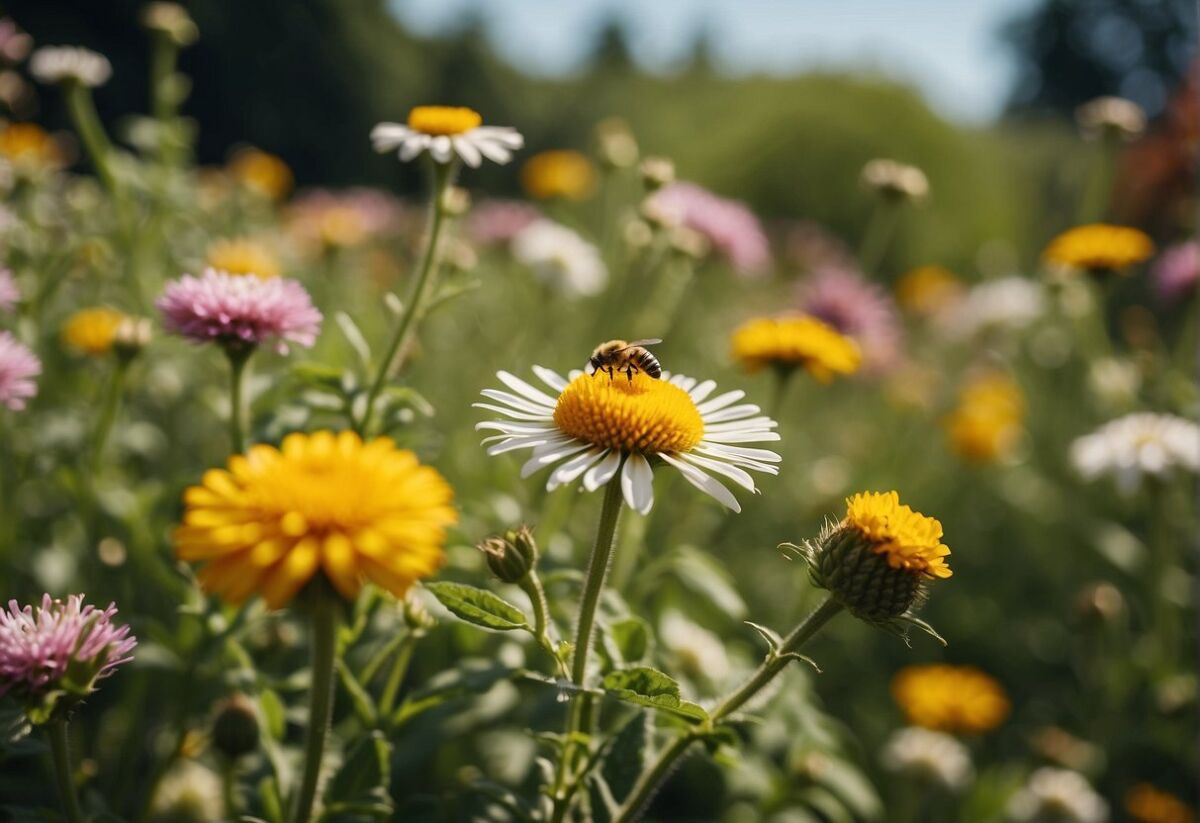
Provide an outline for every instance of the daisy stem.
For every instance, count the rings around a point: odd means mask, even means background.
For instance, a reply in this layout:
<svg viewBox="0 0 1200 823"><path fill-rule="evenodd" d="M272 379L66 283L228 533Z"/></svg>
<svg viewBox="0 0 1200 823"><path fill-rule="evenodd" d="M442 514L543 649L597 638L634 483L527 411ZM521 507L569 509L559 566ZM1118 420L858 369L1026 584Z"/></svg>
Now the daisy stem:
<svg viewBox="0 0 1200 823"><path fill-rule="evenodd" d="M234 347L226 347L226 352L230 365L230 401L229 428L232 454L242 454L245 450L245 439L243 387L246 365L254 349Z"/></svg>
<svg viewBox="0 0 1200 823"><path fill-rule="evenodd" d="M85 819L80 806L75 789L70 762L69 748L68 721L64 719L55 719L48 724L48 734L58 794L68 823L84 823Z"/></svg>
<svg viewBox="0 0 1200 823"><path fill-rule="evenodd" d="M774 679L791 661L800 648L833 617L842 610L842 606L831 598L827 598L790 633L777 648L773 649L751 677L719 704L711 713L704 726L689 731L677 737L662 750L648 769L642 773L627 799L614 818L614 823L630 823L638 819L662 782L671 774L680 759L696 739L747 703Z"/></svg>
<svg viewBox="0 0 1200 823"><path fill-rule="evenodd" d="M861 243L859 254L860 267L867 276L878 278L878 267L882 264L898 222L900 208L897 204L884 200L879 200L873 210Z"/></svg>
<svg viewBox="0 0 1200 823"><path fill-rule="evenodd" d="M314 606L311 613L312 632L311 690L303 775L292 823L308 823L311 819L318 786L325 742L332 715L336 644L337 605L332 593L322 586L315 586Z"/></svg>
<svg viewBox="0 0 1200 823"><path fill-rule="evenodd" d="M89 89L78 80L68 80L62 85L69 113L91 162L106 188L121 202L123 197L110 165L111 153L111 145L105 133L98 115Z"/></svg>
<svg viewBox="0 0 1200 823"><path fill-rule="evenodd" d="M398 353L407 350L416 329L416 324L423 316L431 292L430 283L440 263L440 238L446 219L445 194L453 178L453 165L435 164L433 193L430 208L430 225L428 241L417 277L412 286L402 315L385 353L379 364L377 373L369 391L361 419L356 427L357 432L365 436L372 420L376 403L380 394L390 378Z"/></svg>

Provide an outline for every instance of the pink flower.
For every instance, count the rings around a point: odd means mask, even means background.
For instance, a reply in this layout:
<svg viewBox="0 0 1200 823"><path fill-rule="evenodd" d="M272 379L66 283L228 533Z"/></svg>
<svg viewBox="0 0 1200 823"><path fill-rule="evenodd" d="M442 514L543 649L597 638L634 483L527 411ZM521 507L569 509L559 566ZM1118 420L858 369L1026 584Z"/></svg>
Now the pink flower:
<svg viewBox="0 0 1200 823"><path fill-rule="evenodd" d="M1172 246L1163 251L1153 266L1151 274L1155 291L1162 302L1169 303L1175 302L1191 291L1195 289L1200 278L1200 243L1194 240Z"/></svg>
<svg viewBox="0 0 1200 823"><path fill-rule="evenodd" d="M41 362L33 352L17 340L8 332L0 332L0 404L14 410L24 409L27 400L35 396L37 392L35 379L41 372Z"/></svg>
<svg viewBox="0 0 1200 823"><path fill-rule="evenodd" d="M897 362L901 353L902 333L896 310L890 296L878 285L868 281L855 269L839 267L826 267L819 270L799 285L799 302L802 310L824 321L856 341L863 350L866 367L874 371L886 370Z"/></svg>
<svg viewBox="0 0 1200 823"><path fill-rule="evenodd" d="M486 245L507 243L523 230L540 218L541 214L535 207L521 201L497 199L483 200L472 209L466 220L466 233L473 241L481 245Z"/></svg>
<svg viewBox="0 0 1200 823"><path fill-rule="evenodd" d="M693 183L678 182L667 186L651 197L654 206L706 237L716 250L728 260L739 274L748 275L761 274L771 263L768 239L759 220L743 202L723 198Z"/></svg>
<svg viewBox="0 0 1200 823"><path fill-rule="evenodd" d="M251 276L238 276L208 268L200 277L187 274L169 283L156 303L164 318L164 324L168 330L197 342L216 342L226 346L252 346L272 342L279 353L287 353L289 342L311 348L319 332L323 315L313 306L309 294L299 282L282 278L262 279Z"/></svg>
<svg viewBox="0 0 1200 823"><path fill-rule="evenodd" d="M355 229L365 237L372 237L398 231L409 216L409 210L402 202L387 192L365 187L355 187L342 190L320 189L311 189L298 194L290 204L289 209L292 226L299 234L322 240L323 229L333 217L349 217L355 221Z"/></svg>
<svg viewBox="0 0 1200 823"><path fill-rule="evenodd" d="M83 603L83 595L70 595L65 602L45 594L38 609L31 606L20 607L16 600L9 600L8 611L0 610L0 697L10 693L31 706L39 706L48 712L55 708L55 702L62 697L79 699L94 690L96 681L111 674L115 668L131 660L136 641L126 625L115 625L111 621L118 611L112 603L104 611Z"/></svg>
<svg viewBox="0 0 1200 823"><path fill-rule="evenodd" d="M20 300L20 295L11 272L6 269L0 269L0 312L6 313L12 310L13 306Z"/></svg>

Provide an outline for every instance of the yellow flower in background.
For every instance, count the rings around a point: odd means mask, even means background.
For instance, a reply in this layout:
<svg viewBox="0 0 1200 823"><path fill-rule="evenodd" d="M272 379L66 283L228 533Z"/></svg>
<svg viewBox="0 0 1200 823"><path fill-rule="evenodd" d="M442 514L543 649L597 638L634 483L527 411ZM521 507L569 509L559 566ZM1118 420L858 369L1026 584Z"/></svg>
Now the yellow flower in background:
<svg viewBox="0 0 1200 823"><path fill-rule="evenodd" d="M285 438L280 448L261 444L230 458L227 469L208 470L201 483L186 490L184 519L173 535L178 558L205 564L197 574L204 588L238 604L257 592L271 608L283 608L316 574L322 574L345 599L355 598L366 580L401 597L416 580L433 574L442 564L447 527L457 522L452 489L435 469L421 464L411 451L397 449L391 438L379 438L364 443L356 433L321 431L311 435L296 433Z"/></svg>
<svg viewBox="0 0 1200 823"><path fill-rule="evenodd" d="M852 374L860 368L862 357L859 347L853 340L822 321L808 315L796 315L776 318L758 318L749 321L737 329L732 336L732 356L750 373L756 372L768 366L788 370L800 367L822 383L830 383L835 376Z"/></svg>
<svg viewBox="0 0 1200 823"><path fill-rule="evenodd" d="M911 270L901 277L895 288L897 301L903 310L922 315L933 315L962 297L965 291L962 282L948 269L939 265L924 265Z"/></svg>
<svg viewBox="0 0 1200 823"><path fill-rule="evenodd" d="M1097 272L1122 271L1149 258L1155 252L1154 244L1148 235L1135 228L1105 224L1091 224L1070 229L1055 237L1043 252L1042 257L1046 263L1067 268Z"/></svg>
<svg viewBox="0 0 1200 823"><path fill-rule="evenodd" d="M1001 374L986 374L969 381L960 392L957 406L942 422L952 450L969 461L990 462L1005 457L1019 440L1025 415L1025 401L1020 387L1008 376Z"/></svg>
<svg viewBox="0 0 1200 823"><path fill-rule="evenodd" d="M922 514L899 502L899 495L895 490L886 493L870 492L857 494L847 500L847 512L841 526L855 531L869 542L874 552L885 556L890 567L918 573L931 578L949 578L953 574L945 559L950 553L949 547L942 543L943 531L941 523L936 519Z"/></svg>
<svg viewBox="0 0 1200 823"><path fill-rule="evenodd" d="M280 200L292 190L294 180L292 171L281 158L254 148L245 148L236 152L230 161L228 168L231 175L244 186L255 191L272 200Z"/></svg>
<svg viewBox="0 0 1200 823"><path fill-rule="evenodd" d="M325 210L319 216L316 227L316 233L323 245L329 247L347 247L361 244L367 237L367 228L359 212L352 208L335 206Z"/></svg>
<svg viewBox="0 0 1200 823"><path fill-rule="evenodd" d="M554 150L538 153L525 162L521 170L520 180L523 188L530 196L540 199L561 198L573 200L582 200L590 196L595 188L595 172L592 162L582 153L572 150Z"/></svg>
<svg viewBox="0 0 1200 823"><path fill-rule="evenodd" d="M102 356L112 350L118 331L126 316L118 311L104 306L77 311L67 320L62 329L61 334L63 341L71 348L80 353L92 356Z"/></svg>
<svg viewBox="0 0 1200 823"><path fill-rule="evenodd" d="M281 268L278 258L263 244L244 239L219 239L210 244L206 256L206 262L209 267L237 275L253 275L263 279L270 279L281 275Z"/></svg>
<svg viewBox="0 0 1200 823"><path fill-rule="evenodd" d="M996 679L975 667L934 664L904 667L893 679L891 689L893 697L911 725L957 734L981 734L994 730L1007 718L1011 707L1005 691Z"/></svg>
<svg viewBox="0 0 1200 823"><path fill-rule="evenodd" d="M15 166L36 169L56 167L62 164L63 160L61 151L54 138L38 125L31 123L11 123L0 134L0 155Z"/></svg>
<svg viewBox="0 0 1200 823"><path fill-rule="evenodd" d="M1195 823L1195 811L1186 803L1174 795L1147 783L1141 783L1130 789L1125 798L1125 808L1134 823Z"/></svg>

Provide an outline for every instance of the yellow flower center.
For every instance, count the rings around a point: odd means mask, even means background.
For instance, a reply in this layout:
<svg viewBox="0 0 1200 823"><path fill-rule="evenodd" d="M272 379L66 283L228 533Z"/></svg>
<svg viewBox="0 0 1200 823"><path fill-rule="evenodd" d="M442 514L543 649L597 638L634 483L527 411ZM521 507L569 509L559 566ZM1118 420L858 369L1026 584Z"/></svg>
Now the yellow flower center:
<svg viewBox="0 0 1200 823"><path fill-rule="evenodd" d="M294 182L292 171L282 159L256 149L242 149L230 161L229 170L233 177L247 187L271 199L280 199L291 190Z"/></svg>
<svg viewBox="0 0 1200 823"><path fill-rule="evenodd" d="M746 323L734 332L732 339L733 357L741 363L748 372L755 372L767 366L787 368L803 367L815 378L822 382L830 382L836 374L848 375L857 371L861 363L861 353L856 343L827 324L811 316L798 315L778 318L757 318Z"/></svg>
<svg viewBox="0 0 1200 823"><path fill-rule="evenodd" d="M111 349L115 341L117 331L125 317L121 312L105 307L80 310L72 315L65 324L62 330L62 338L67 345L81 353L94 356L107 354Z"/></svg>
<svg viewBox="0 0 1200 823"><path fill-rule="evenodd" d="M993 730L1001 724L1009 713L1010 703L1001 685L989 675L975 667L936 664L905 667L892 681L892 695L911 724L941 731L956 733L978 734Z"/></svg>
<svg viewBox="0 0 1200 823"><path fill-rule="evenodd" d="M236 275L254 275L262 279L270 279L280 275L280 264L276 257L266 248L256 243L244 240L218 240L209 247L207 255L207 262L210 267Z"/></svg>
<svg viewBox="0 0 1200 823"><path fill-rule="evenodd" d="M872 543L877 553L886 554L890 566L938 578L949 578L952 573L945 560L951 550L940 541L943 535L942 525L937 519L923 515L900 503L896 491L885 493L859 493L847 500L847 513L843 523L853 528Z"/></svg>
<svg viewBox="0 0 1200 823"><path fill-rule="evenodd" d="M472 109L464 107L430 106L418 106L410 111L407 122L409 129L429 135L458 135L479 127L482 123L482 117Z"/></svg>
<svg viewBox="0 0 1200 823"><path fill-rule="evenodd" d="M521 183L526 192L535 198L544 199L559 197L570 199L584 199L593 192L595 185L595 173L591 161L580 152L569 150L556 150L539 153L528 160L521 169Z"/></svg>
<svg viewBox="0 0 1200 823"><path fill-rule="evenodd" d="M605 373L580 375L567 386L559 397L554 413L554 422L563 433L604 448L645 454L685 452L698 445L704 434L704 423L691 397L678 386L635 372L632 381L620 374L612 378Z"/></svg>

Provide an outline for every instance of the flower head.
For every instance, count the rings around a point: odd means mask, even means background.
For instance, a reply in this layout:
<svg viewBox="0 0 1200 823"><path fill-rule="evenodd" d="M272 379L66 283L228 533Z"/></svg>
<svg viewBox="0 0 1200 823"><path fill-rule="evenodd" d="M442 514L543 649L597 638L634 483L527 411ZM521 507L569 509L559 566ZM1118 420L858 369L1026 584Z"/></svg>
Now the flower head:
<svg viewBox="0 0 1200 823"><path fill-rule="evenodd" d="M279 261L273 252L263 244L245 239L218 239L209 245L206 255L207 265L213 269L235 275L253 275L265 280L279 276L281 269Z"/></svg>
<svg viewBox="0 0 1200 823"><path fill-rule="evenodd" d="M141 23L147 30L167 36L176 46L187 46L194 42L199 36L198 28L184 7L178 3L156 0L143 7L141 15Z"/></svg>
<svg viewBox="0 0 1200 823"><path fill-rule="evenodd" d="M1140 783L1131 788L1125 798L1125 808L1134 823L1195 823L1195 812L1189 805L1174 795L1147 783Z"/></svg>
<svg viewBox="0 0 1200 823"><path fill-rule="evenodd" d="M1110 135L1126 141L1134 139L1144 131L1146 126L1146 113L1137 103L1123 98L1112 96L1101 96L1079 106L1075 113L1077 123L1086 138L1092 139L1102 136Z"/></svg>
<svg viewBox="0 0 1200 823"><path fill-rule="evenodd" d="M96 307L77 311L67 320L62 329L61 336L67 346L79 353L92 356L104 356L112 350L118 329L125 319L125 314L107 307Z"/></svg>
<svg viewBox="0 0 1200 823"><path fill-rule="evenodd" d="M35 379L41 372L41 362L31 350L16 340L8 331L0 331L0 404L12 410L20 410L24 408L27 400L35 396L37 392Z"/></svg>
<svg viewBox="0 0 1200 823"><path fill-rule="evenodd" d="M969 784L974 774L969 749L951 735L918 727L907 727L894 732L883 747L881 758L884 768L903 777L926 785L931 784L950 791L959 791Z"/></svg>
<svg viewBox="0 0 1200 823"><path fill-rule="evenodd" d="M580 152L572 150L553 150L536 153L523 164L520 175L521 185L530 196L539 199L564 198L570 200L582 200L590 196L595 188L595 171L590 160Z"/></svg>
<svg viewBox="0 0 1200 823"><path fill-rule="evenodd" d="M1094 273L1121 272L1149 258L1154 253L1154 244L1145 233L1135 228L1104 224L1091 224L1073 228L1056 236L1044 250L1042 256L1046 263L1073 270L1082 270Z"/></svg>
<svg viewBox="0 0 1200 823"><path fill-rule="evenodd" d="M943 421L950 444L954 451L968 460L979 462L991 462L1008 454L1016 443L1022 431L1021 426L1025 413L1024 397L1018 385L1006 375L995 373L978 376L965 385L961 390L957 407Z"/></svg>
<svg viewBox="0 0 1200 823"><path fill-rule="evenodd" d="M507 164L511 159L513 153L524 145L523 137L514 128L482 126L482 116L468 107L420 106L410 111L406 124L387 122L380 123L371 130L371 142L379 154L397 150L400 160L408 162L427 150L436 163L449 164L456 156L469 166L479 167L484 157L499 164Z"/></svg>
<svg viewBox="0 0 1200 823"><path fill-rule="evenodd" d="M76 82L87 87L97 87L107 82L112 72L111 63L102 55L82 47L58 46L47 46L36 50L30 60L29 66L31 74L40 82L48 84L68 82Z"/></svg>
<svg viewBox="0 0 1200 823"><path fill-rule="evenodd" d="M920 168L889 159L881 158L872 160L865 164L860 175L860 181L864 187L888 201L919 203L925 201L929 194L929 182L925 174Z"/></svg>
<svg viewBox="0 0 1200 823"><path fill-rule="evenodd" d="M1172 415L1141 412L1127 415L1109 422L1092 433L1075 440L1071 447L1071 459L1078 472L1086 479L1091 480L1104 476L1112 477L1121 491L1131 493L1139 488L1144 477L1163 477L1177 470L1193 474L1200 472L1200 426L1188 419Z"/></svg>
<svg viewBox="0 0 1200 823"><path fill-rule="evenodd" d="M22 702L34 722L44 722L56 711L65 712L96 689L97 682L131 659L137 640L129 634L129 626L112 623L118 609L111 604L104 610L83 603L83 595L71 595L64 602L45 594L39 607L21 606L14 600L9 600L8 611L0 611L0 696L10 694Z"/></svg>
<svg viewBox="0 0 1200 823"><path fill-rule="evenodd" d="M540 212L527 202L515 200L493 199L486 199L477 204L468 215L465 222L466 233L476 244L487 245L509 242L522 231L540 218Z"/></svg>
<svg viewBox="0 0 1200 823"><path fill-rule="evenodd" d="M420 463L412 452L398 449L389 437L364 442L352 432L321 431L310 435L290 434L279 448L257 444L244 455L231 456L227 469L209 470L200 484L185 492L185 515L173 538L179 559L205 564L198 573L202 586L237 604L258 593L272 609L284 607L315 575L322 574L342 596L353 600L367 580L400 597L416 580L434 573L442 563L446 528L457 521L451 488L437 471Z"/></svg>
<svg viewBox="0 0 1200 823"><path fill-rule="evenodd" d="M512 240L512 254L517 261L531 268L539 280L569 295L587 296L599 293L607 283L608 273L598 249L574 231L558 223L545 219L538 219L519 232Z"/></svg>
<svg viewBox="0 0 1200 823"><path fill-rule="evenodd" d="M972 287L961 300L954 303L951 309L940 315L946 333L952 338L963 339L991 331L1013 331L1025 328L1041 316L1046 306L1042 286L1036 282L1017 275L985 281Z"/></svg>
<svg viewBox="0 0 1200 823"><path fill-rule="evenodd" d="M572 372L569 379L547 369L534 366L535 375L554 392L553 396L504 371L497 376L512 392L487 388L482 395L496 403L476 403L477 407L502 414L509 420L481 422L475 428L499 432L485 441L490 455L531 448L533 455L521 470L524 477L557 463L546 485L551 490L580 478L585 489L595 491L619 475L625 502L636 511L647 513L653 504L653 467L664 463L678 470L687 481L734 511L741 511L736 498L711 475L720 475L753 493L755 485L746 468L776 475L779 455L763 449L743 447L735 444L778 440L775 421L760 415L758 405L737 403L746 393L734 390L709 399L717 384L710 380L702 382L679 375L654 379L639 371L631 376Z"/></svg>
<svg viewBox="0 0 1200 823"><path fill-rule="evenodd" d="M1108 805L1081 774L1070 770L1048 767L1042 767L1033 772L1026 784L1010 801L1008 809L1010 816L1017 821L1032 823L1105 823L1109 817Z"/></svg>
<svg viewBox="0 0 1200 823"><path fill-rule="evenodd" d="M748 321L736 330L732 337L732 355L749 372L756 372L768 366L785 370L802 368L820 382L829 383L835 376L853 374L859 369L862 359L861 351L855 342L819 319L804 315L794 315L775 318L759 318Z"/></svg>
<svg viewBox="0 0 1200 823"><path fill-rule="evenodd" d="M806 314L819 319L856 342L862 351L865 368L876 371L884 370L895 364L900 355L902 333L894 306L889 296L881 287L868 281L854 269L826 267L817 271L799 286L800 309Z"/></svg>
<svg viewBox="0 0 1200 823"><path fill-rule="evenodd" d="M156 303L168 330L197 342L215 342L224 346L243 347L272 342L279 353L286 353L290 342L305 347L312 346L319 332L322 315L313 305L307 292L299 282L282 278L265 280L255 277L244 277L209 269L198 277L189 274L169 283Z"/></svg>
<svg viewBox="0 0 1200 823"><path fill-rule="evenodd" d="M37 124L19 122L7 125L0 134L0 155L12 165L17 172L26 171L31 173L50 168L61 166L63 162L63 154L56 140Z"/></svg>
<svg viewBox="0 0 1200 823"><path fill-rule="evenodd" d="M901 277L896 286L896 296L900 306L907 311L919 315L930 316L935 315L962 299L964 289L962 283L950 270L938 265L924 265L911 270Z"/></svg>
<svg viewBox="0 0 1200 823"><path fill-rule="evenodd" d="M768 268L771 260L768 240L760 222L751 210L742 202L721 197L695 183L677 182L664 187L649 197L648 207L703 235L717 252L727 259L739 274L750 275L760 274Z"/></svg>
<svg viewBox="0 0 1200 823"><path fill-rule="evenodd" d="M1200 242L1192 240L1166 248L1154 264L1151 273L1155 292L1163 303L1174 303L1196 290L1200 277Z"/></svg>
<svg viewBox="0 0 1200 823"><path fill-rule="evenodd" d="M234 152L227 169L233 178L246 188L272 200L280 200L291 191L294 183L293 172L281 158L255 148L247 147Z"/></svg>
<svg viewBox="0 0 1200 823"><path fill-rule="evenodd" d="M893 697L911 725L956 734L982 734L994 730L1008 717L1010 703L1001 685L989 675L975 667L936 664L904 667L893 679L891 687Z"/></svg>
<svg viewBox="0 0 1200 823"><path fill-rule="evenodd" d="M0 313L6 313L11 312L20 299L20 294L11 271L7 269L0 269Z"/></svg>
<svg viewBox="0 0 1200 823"><path fill-rule="evenodd" d="M0 20L0 59L15 64L20 62L27 56L33 45L32 37L20 29L12 19L5 17Z"/></svg>
<svg viewBox="0 0 1200 823"><path fill-rule="evenodd" d="M288 226L291 233L299 239L327 248L352 247L396 228L406 215L401 203L388 193L370 188L352 188L340 191L321 189L304 191L290 203L288 214Z"/></svg>

